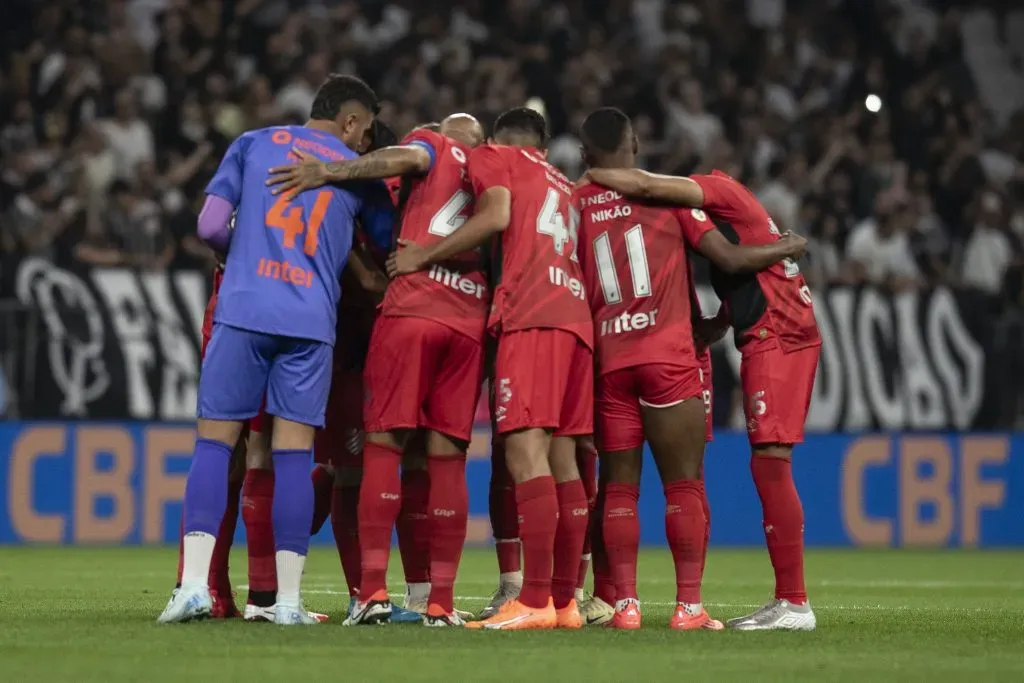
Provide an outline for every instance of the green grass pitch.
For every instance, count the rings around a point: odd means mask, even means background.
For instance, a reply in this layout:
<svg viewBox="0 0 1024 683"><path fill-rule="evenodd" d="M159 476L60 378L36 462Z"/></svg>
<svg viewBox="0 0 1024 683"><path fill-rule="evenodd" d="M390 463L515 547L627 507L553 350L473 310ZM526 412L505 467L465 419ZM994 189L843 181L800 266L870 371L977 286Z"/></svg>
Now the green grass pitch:
<svg viewBox="0 0 1024 683"><path fill-rule="evenodd" d="M332 621L318 627L285 629L265 624L208 622L178 626L158 626L154 621L168 597L176 561L174 548L90 549L42 548L0 548L0 680L11 683L46 681L316 681L522 681L539 682L654 681L1024 681L1024 552L811 551L807 559L808 588L819 619L815 633L675 633L666 628L674 589L671 563L666 550L644 550L640 570L645 628L635 633L592 628L577 632L512 633L427 630L419 626L340 627L347 600L333 548L319 547L313 550L305 578L307 607L332 614ZM770 597L770 569L764 551L713 550L708 561L704 596L713 615L723 619L741 614ZM483 606L496 581L494 554L487 548L467 551L457 587L460 606L476 611ZM235 549L235 584L244 585L244 551ZM400 573L392 573L394 592L402 591Z"/></svg>

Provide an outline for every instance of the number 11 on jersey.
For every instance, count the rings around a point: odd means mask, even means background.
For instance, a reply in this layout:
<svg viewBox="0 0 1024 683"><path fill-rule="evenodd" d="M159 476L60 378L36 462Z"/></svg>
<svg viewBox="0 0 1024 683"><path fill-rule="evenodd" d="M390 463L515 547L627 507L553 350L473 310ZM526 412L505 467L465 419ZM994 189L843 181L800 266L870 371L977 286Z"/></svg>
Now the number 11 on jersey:
<svg viewBox="0 0 1024 683"><path fill-rule="evenodd" d="M634 299L652 296L652 287L646 250L644 242L642 225L637 224L624 233L624 237ZM622 302L622 292L613 254L610 234L606 231L593 240L593 245L600 283L606 304L616 304Z"/></svg>

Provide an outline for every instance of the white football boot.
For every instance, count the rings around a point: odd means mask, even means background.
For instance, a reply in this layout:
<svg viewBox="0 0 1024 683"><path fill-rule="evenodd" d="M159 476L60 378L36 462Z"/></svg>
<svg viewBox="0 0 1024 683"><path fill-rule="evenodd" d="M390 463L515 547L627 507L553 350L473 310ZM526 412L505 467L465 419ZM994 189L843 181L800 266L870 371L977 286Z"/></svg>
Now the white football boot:
<svg viewBox="0 0 1024 683"><path fill-rule="evenodd" d="M273 624L285 626L308 625L315 625L321 622L313 613L307 611L301 603L297 605L276 604L273 609Z"/></svg>
<svg viewBox="0 0 1024 683"><path fill-rule="evenodd" d="M773 599L761 608L748 615L731 619L727 623L729 628L744 631L769 630L812 631L816 629L816 617L809 604L796 605L784 599Z"/></svg>
<svg viewBox="0 0 1024 683"><path fill-rule="evenodd" d="M576 598L581 616L586 626L598 626L605 625L611 622L615 613L615 608L598 597L590 595L581 589L577 589L577 593Z"/></svg>
<svg viewBox="0 0 1024 683"><path fill-rule="evenodd" d="M251 604L246 604L243 613L244 620L254 622L266 622L275 623L275 606L261 607ZM329 616L325 614L308 611L308 615L313 618L318 622L324 622L328 620Z"/></svg>
<svg viewBox="0 0 1024 683"><path fill-rule="evenodd" d="M177 588L172 592L172 596L158 619L158 623L181 623L209 617L213 607L213 602L208 586L204 584L187 585Z"/></svg>
<svg viewBox="0 0 1024 683"><path fill-rule="evenodd" d="M493 595L491 600L487 607L484 608L479 615L479 620L485 620L497 614L502 605L512 600L517 599L521 591L522 583L517 583L501 581L498 588Z"/></svg>

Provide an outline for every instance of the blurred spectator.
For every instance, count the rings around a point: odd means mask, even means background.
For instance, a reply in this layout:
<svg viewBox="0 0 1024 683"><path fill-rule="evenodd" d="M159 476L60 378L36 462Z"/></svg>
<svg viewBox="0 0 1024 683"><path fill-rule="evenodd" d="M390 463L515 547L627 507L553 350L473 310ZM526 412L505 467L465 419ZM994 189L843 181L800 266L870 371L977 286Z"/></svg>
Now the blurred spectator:
<svg viewBox="0 0 1024 683"><path fill-rule="evenodd" d="M898 291L914 287L920 283L920 275L910 248L909 232L914 219L914 213L904 197L890 191L878 197L874 214L857 225L850 234L846 247L853 282L883 287Z"/></svg>
<svg viewBox="0 0 1024 683"><path fill-rule="evenodd" d="M137 164L143 161L149 161L155 159L155 149L153 135L148 123L139 116L136 98L131 90L121 90L115 95L114 118L100 121L100 126L114 152L117 177L126 181L131 179Z"/></svg>
<svg viewBox="0 0 1024 683"><path fill-rule="evenodd" d="M1012 236L1005 219L1005 210L1002 198L994 191L988 190L981 194L978 216L971 230L964 249L960 280L965 287L974 289L992 298L1000 296L1003 292L1005 278L1012 263L1019 258L1021 252L1019 242Z"/></svg>
<svg viewBox="0 0 1024 683"><path fill-rule="evenodd" d="M159 205L153 200L140 195L137 190L123 181L117 181L111 186L109 204L103 219L103 229L108 239L115 245L121 264L150 269L158 269L166 267L174 257L174 243L161 216Z"/></svg>

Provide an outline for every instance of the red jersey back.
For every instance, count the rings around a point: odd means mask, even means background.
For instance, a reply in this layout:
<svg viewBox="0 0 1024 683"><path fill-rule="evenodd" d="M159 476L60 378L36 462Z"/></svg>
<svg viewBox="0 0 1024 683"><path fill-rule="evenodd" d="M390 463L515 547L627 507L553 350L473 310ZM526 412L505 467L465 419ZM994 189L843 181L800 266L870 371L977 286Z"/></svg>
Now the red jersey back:
<svg viewBox="0 0 1024 683"><path fill-rule="evenodd" d="M693 341L692 314L688 282L688 258L685 248L683 219L693 221L689 216L668 207L650 205L625 197L598 185L591 184L578 189L573 200L580 214L580 260L592 312L599 374L603 374L624 368L648 364L665 364L698 367Z"/></svg>
<svg viewBox="0 0 1024 683"><path fill-rule="evenodd" d="M382 316L413 316L435 320L475 339L483 337L490 296L479 253L474 251L440 264L434 264L427 270L398 277L389 284L381 309ZM454 140L425 129L419 129L410 133L401 143L421 145L430 151L433 160L431 168L424 176L412 179L402 209L400 237L405 240L428 246L440 241L460 228L472 212L474 198L466 167L470 150Z"/></svg>
<svg viewBox="0 0 1024 683"><path fill-rule="evenodd" d="M711 283L732 318L737 348L746 356L770 347L778 347L787 352L821 344L821 339L814 315L811 294L795 260L786 259L759 273L728 274L712 266ZM712 220L701 222L700 234L717 227L733 244L762 245L778 240L781 235L769 214L748 189L730 177L715 170L711 175L690 176L704 191L704 209ZM694 217L705 217L704 211L693 210Z"/></svg>
<svg viewBox="0 0 1024 683"><path fill-rule="evenodd" d="M512 193L510 222L497 245L496 259L500 264L489 326L495 332L539 328L561 329L574 334L588 347L593 348L593 327L577 255L577 218L571 214L572 184L558 169L548 163L538 149L484 144L472 152L469 168L473 189L477 196L494 187L505 187Z"/></svg>

